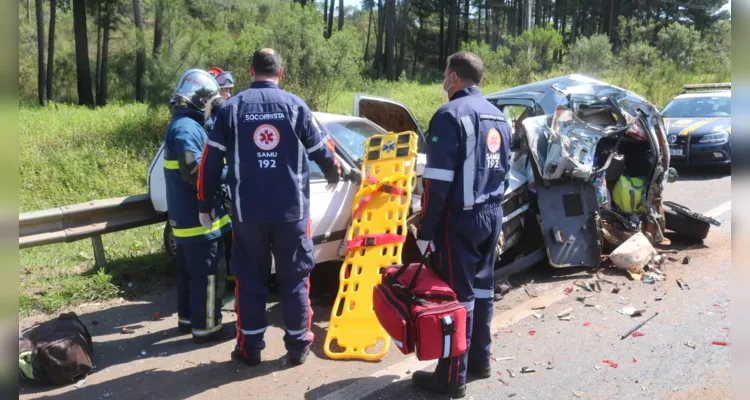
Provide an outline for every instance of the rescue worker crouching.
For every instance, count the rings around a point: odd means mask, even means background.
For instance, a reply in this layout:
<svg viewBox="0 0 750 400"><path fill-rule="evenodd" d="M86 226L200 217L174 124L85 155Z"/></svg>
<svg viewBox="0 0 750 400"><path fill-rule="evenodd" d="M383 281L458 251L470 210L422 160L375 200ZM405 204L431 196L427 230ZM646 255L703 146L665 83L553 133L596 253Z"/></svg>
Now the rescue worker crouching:
<svg viewBox="0 0 750 400"><path fill-rule="evenodd" d="M495 253L502 226L502 201L509 164L511 128L499 109L484 99L479 88L484 68L482 60L474 53L460 52L449 56L444 74L443 90L449 101L438 110L430 122L427 150L427 162L423 177L425 184L422 213L417 238L417 245L422 253L431 253L430 260L441 276L453 289L468 312L466 336L468 351L460 357L440 359L435 372L418 371L413 374L413 382L422 389L446 393L455 398L464 397L467 372L478 378L490 378L490 328L493 312L493 297Z"/></svg>
<svg viewBox="0 0 750 400"><path fill-rule="evenodd" d="M334 190L339 182L340 166L334 154L333 142L315 127L309 107L298 97L279 89L278 84L283 74L280 55L271 49L259 49L253 55L249 70L252 80L250 88L229 98L220 109L201 163L198 189L201 202L201 219L207 225L211 223L209 214L215 206L213 199L219 183L224 156L229 167L228 181L232 194L234 243L232 249L231 269L236 279L237 344L231 356L253 366L261 363L261 352L265 347L267 284L273 253L286 330L284 340L290 362L295 365L304 364L313 340L311 325L312 312L309 299L309 275L314 265L309 209L309 172L308 157L321 167L329 183L328 190Z"/></svg>
<svg viewBox="0 0 750 400"><path fill-rule="evenodd" d="M221 236L231 230L230 218L220 199L214 202L214 216L209 227L202 226L197 214L199 208L196 187L202 152L208 137L204 128L205 114L218 95L219 88L215 80L205 71L194 69L183 74L170 102L173 107L173 118L167 129L165 140L164 162L169 221L177 244L178 296L178 327L182 333L192 333L195 342L232 339L235 335L235 328L222 325L221 302L216 296L216 286L217 268L224 251Z"/></svg>

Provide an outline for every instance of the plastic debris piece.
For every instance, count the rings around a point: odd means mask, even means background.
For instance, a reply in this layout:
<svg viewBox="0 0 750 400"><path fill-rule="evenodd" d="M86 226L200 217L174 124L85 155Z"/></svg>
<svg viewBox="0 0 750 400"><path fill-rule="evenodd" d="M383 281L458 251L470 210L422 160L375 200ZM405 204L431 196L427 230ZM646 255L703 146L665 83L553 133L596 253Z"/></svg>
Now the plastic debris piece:
<svg viewBox="0 0 750 400"><path fill-rule="evenodd" d="M654 284L656 281L654 277L648 276L644 278L643 278L642 282L646 284Z"/></svg>
<svg viewBox="0 0 750 400"><path fill-rule="evenodd" d="M676 282L681 289L684 290L689 290L690 288L686 281L682 278L678 278Z"/></svg>
<svg viewBox="0 0 750 400"><path fill-rule="evenodd" d="M724 341L713 341L712 344L715 345L724 346L728 346L728 343Z"/></svg>
<svg viewBox="0 0 750 400"><path fill-rule="evenodd" d="M571 307L557 314L557 317L560 318L568 316L573 310L573 308Z"/></svg>
<svg viewBox="0 0 750 400"><path fill-rule="evenodd" d="M144 349L143 351L142 349L141 354L143 356L147 355L147 353Z"/></svg>
<svg viewBox="0 0 750 400"><path fill-rule="evenodd" d="M646 335L640 332L636 331L631 334L632 337L641 337Z"/></svg>
<svg viewBox="0 0 750 400"><path fill-rule="evenodd" d="M559 318L559 320L566 321L570 321L571 319L571 317L570 316L567 316Z"/></svg>
<svg viewBox="0 0 750 400"><path fill-rule="evenodd" d="M531 330L527 333L531 336L535 336L536 332L535 330Z"/></svg>
<svg viewBox="0 0 750 400"><path fill-rule="evenodd" d="M538 313L534 313L533 316L538 319L540 319L545 315Z"/></svg>
<svg viewBox="0 0 750 400"><path fill-rule="evenodd" d="M637 359L633 358L632 357L633 363L637 363Z"/></svg>
<svg viewBox="0 0 750 400"><path fill-rule="evenodd" d="M503 358L498 358L497 361L508 361L513 360L516 358L514 357L501 357Z"/></svg>
<svg viewBox="0 0 750 400"><path fill-rule="evenodd" d="M516 396L516 393L511 393L507 395L509 396L507 397L512 397Z"/></svg>
<svg viewBox="0 0 750 400"><path fill-rule="evenodd" d="M514 331L510 330L503 329L502 332L508 334L512 334L513 332Z"/></svg>
<svg viewBox="0 0 750 400"><path fill-rule="evenodd" d="M641 276L639 273L633 272L628 270L627 272L629 273L630 277L634 280L640 281L641 280Z"/></svg>
<svg viewBox="0 0 750 400"><path fill-rule="evenodd" d="M618 294L620 291L620 287L618 286L614 286L612 289L611 293L616 294Z"/></svg>
<svg viewBox="0 0 750 400"><path fill-rule="evenodd" d="M565 295L569 295L573 290L573 288L571 287L567 287L564 289L564 293Z"/></svg>
<svg viewBox="0 0 750 400"><path fill-rule="evenodd" d="M630 316L633 317L642 315L645 310L638 310L631 306L627 307L623 307L620 311L619 309L618 312L624 315Z"/></svg>
<svg viewBox="0 0 750 400"><path fill-rule="evenodd" d="M684 265L686 265L690 264L691 259L690 256L685 256L682 261L683 266Z"/></svg>
<svg viewBox="0 0 750 400"><path fill-rule="evenodd" d="M511 369L506 369L507 373L508 372L510 377L513 378L515 377L515 375Z"/></svg>
<svg viewBox="0 0 750 400"><path fill-rule="evenodd" d="M594 366L594 367L596 370L600 370L602 368L598 366Z"/></svg>
<svg viewBox="0 0 750 400"><path fill-rule="evenodd" d="M504 379L500 378L497 379L506 386L510 386L509 385ZM513 396L508 396L511 397ZM514 393L513 395L515 395Z"/></svg>
<svg viewBox="0 0 750 400"><path fill-rule="evenodd" d="M113 395L111 393L107 392L106 392L102 394L102 397L105 398L109 398Z"/></svg>
<svg viewBox="0 0 750 400"><path fill-rule="evenodd" d="M591 325L591 322L587 322L589 321L583 323L584 328L585 327L587 327Z"/></svg>
<svg viewBox="0 0 750 400"><path fill-rule="evenodd" d="M686 346L691 348L694 349L696 348L696 345L694 343L690 342L686 342L685 344Z"/></svg>
<svg viewBox="0 0 750 400"><path fill-rule="evenodd" d="M156 321L157 320L161 319L161 316L159 312L157 311L152 314L152 320Z"/></svg>
<svg viewBox="0 0 750 400"><path fill-rule="evenodd" d="M554 367L551 362L548 362L546 368L548 370L554 369Z"/></svg>
<svg viewBox="0 0 750 400"><path fill-rule="evenodd" d="M84 378L80 380L74 385L77 388L81 388L86 383L86 379Z"/></svg>
<svg viewBox="0 0 750 400"><path fill-rule="evenodd" d="M502 372L500 371L496 371L499 376L502 376Z"/></svg>
<svg viewBox="0 0 750 400"><path fill-rule="evenodd" d="M538 297L538 295L534 289L534 288L528 285L527 284L524 288L525 291L530 298L534 298Z"/></svg>
<svg viewBox="0 0 750 400"><path fill-rule="evenodd" d="M608 365L613 368L617 368L618 366L618 364L613 361L606 359L605 359L601 362Z"/></svg>
<svg viewBox="0 0 750 400"><path fill-rule="evenodd" d="M136 332L132 329L128 327L123 327L121 331L122 334L132 334Z"/></svg>
<svg viewBox="0 0 750 400"><path fill-rule="evenodd" d="M546 306L542 305L543 306L539 306L531 307L531 310L541 310L546 309Z"/></svg>
<svg viewBox="0 0 750 400"><path fill-rule="evenodd" d="M584 392L572 390L572 392L577 398L581 398L584 394Z"/></svg>
<svg viewBox="0 0 750 400"><path fill-rule="evenodd" d="M611 253L609 257L616 267L636 272L651 261L652 258L657 254L656 251L647 238L642 232L638 232L619 246Z"/></svg>
<svg viewBox="0 0 750 400"><path fill-rule="evenodd" d="M519 372L524 373L530 373L535 372L537 371L533 368L529 367L522 367L521 371Z"/></svg>

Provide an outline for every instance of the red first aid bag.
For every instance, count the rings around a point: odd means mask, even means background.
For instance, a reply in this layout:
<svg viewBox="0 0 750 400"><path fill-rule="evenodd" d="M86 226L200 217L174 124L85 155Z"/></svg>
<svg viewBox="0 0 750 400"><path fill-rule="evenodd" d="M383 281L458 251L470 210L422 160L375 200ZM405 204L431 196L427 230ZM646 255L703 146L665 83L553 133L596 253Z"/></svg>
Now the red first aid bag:
<svg viewBox="0 0 750 400"><path fill-rule="evenodd" d="M388 267L384 270L381 283L374 288L373 308L380 323L404 355L415 352L419 360L431 360L458 356L466 352L466 308L457 300L455 292L436 274L422 263Z"/></svg>

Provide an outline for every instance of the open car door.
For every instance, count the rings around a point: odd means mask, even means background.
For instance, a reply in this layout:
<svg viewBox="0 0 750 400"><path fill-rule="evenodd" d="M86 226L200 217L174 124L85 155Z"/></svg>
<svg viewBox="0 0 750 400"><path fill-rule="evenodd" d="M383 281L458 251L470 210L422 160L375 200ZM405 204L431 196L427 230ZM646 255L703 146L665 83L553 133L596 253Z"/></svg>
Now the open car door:
<svg viewBox="0 0 750 400"><path fill-rule="evenodd" d="M418 152L422 155L425 151L425 139L424 134L416 119L407 107L403 104L393 100L381 97L358 94L354 95L354 116L368 119L381 127L387 131L392 132L415 131L419 137L419 143Z"/></svg>

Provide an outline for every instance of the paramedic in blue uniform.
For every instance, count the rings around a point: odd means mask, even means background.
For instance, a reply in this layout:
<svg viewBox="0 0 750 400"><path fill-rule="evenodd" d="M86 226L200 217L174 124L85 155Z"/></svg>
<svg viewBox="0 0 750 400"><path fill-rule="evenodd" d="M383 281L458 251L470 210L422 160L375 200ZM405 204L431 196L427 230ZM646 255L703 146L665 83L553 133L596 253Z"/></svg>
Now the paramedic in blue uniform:
<svg viewBox="0 0 750 400"><path fill-rule="evenodd" d="M440 359L435 372L418 371L413 374L413 381L419 388L446 393L456 398L465 396L466 371L475 378L488 378L490 374L490 328L493 312L493 276L496 246L501 232L502 216L501 204L509 162L510 127L499 109L484 99L479 88L484 68L481 57L469 52L459 52L449 56L444 74L443 89L449 101L439 109L431 119L427 141L427 162L423 177L425 185L422 213L418 230L417 245L423 253L431 253L431 262L467 309L466 339L469 351L460 357Z"/></svg>
<svg viewBox="0 0 750 400"><path fill-rule="evenodd" d="M290 362L298 366L306 361L313 338L311 327L312 311L309 300L309 275L314 265L309 212L309 158L320 166L329 184L328 189L335 190L340 177L340 166L334 155L333 141L319 131L313 123L312 114L307 105L298 97L279 89L278 84L283 74L280 55L272 49L259 49L253 55L249 70L252 80L250 88L227 99L220 109L200 166L199 193L201 200L201 219L208 223L212 219L213 197L220 180L222 161L226 156L233 208L232 214L234 239L231 269L236 279L236 306L238 315L237 344L231 356L253 366L261 363L261 352L265 347L267 284L273 254L286 331L284 339Z"/></svg>
<svg viewBox="0 0 750 400"><path fill-rule="evenodd" d="M183 74L170 102L173 107L173 118L166 132L164 156L164 162L169 222L177 244L176 258L178 274L178 328L184 333L191 332L196 342L232 339L236 333L234 327L221 325L221 301L216 296L217 265L224 255L222 235L231 231L231 220L219 198L212 205L216 212L208 228L203 227L198 217L199 204L196 191L199 166L203 149L208 138L204 123L213 103L219 96L219 87L215 80L205 71L194 69Z"/></svg>

